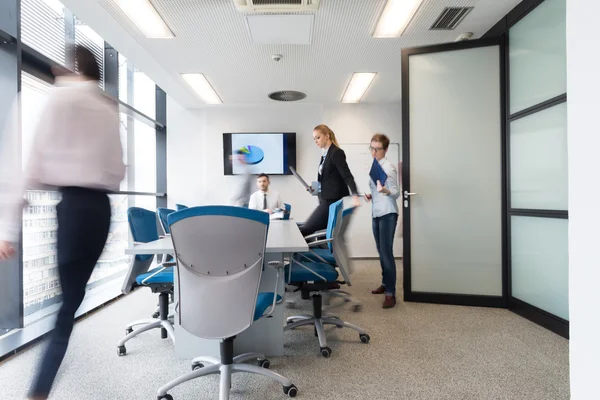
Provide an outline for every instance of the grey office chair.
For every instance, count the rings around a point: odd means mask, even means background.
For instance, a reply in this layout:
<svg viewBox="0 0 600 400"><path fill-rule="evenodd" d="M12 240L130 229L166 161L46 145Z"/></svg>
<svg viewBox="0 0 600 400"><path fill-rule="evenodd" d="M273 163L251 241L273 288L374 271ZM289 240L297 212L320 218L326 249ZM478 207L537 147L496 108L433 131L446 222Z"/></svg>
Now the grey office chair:
<svg viewBox="0 0 600 400"><path fill-rule="evenodd" d="M284 393L294 398L299 390L287 378L268 370L269 364L263 354L255 353L244 354L234 357L234 337L249 328L254 321L272 314L280 298L277 294L283 266L281 262L270 262L269 267L277 268L279 277L272 292L258 293L261 277L269 223L269 214L260 211L228 206L203 206L189 208L170 215L168 219L177 260L176 281L178 285L178 319L181 328L200 338L220 340L221 358L198 357L193 360L193 370L162 386L157 393L158 400L173 400L168 391L184 382L203 376L220 373L220 400L229 400L232 373L243 372L262 375L282 383ZM251 360L257 360L259 365L241 364Z"/></svg>

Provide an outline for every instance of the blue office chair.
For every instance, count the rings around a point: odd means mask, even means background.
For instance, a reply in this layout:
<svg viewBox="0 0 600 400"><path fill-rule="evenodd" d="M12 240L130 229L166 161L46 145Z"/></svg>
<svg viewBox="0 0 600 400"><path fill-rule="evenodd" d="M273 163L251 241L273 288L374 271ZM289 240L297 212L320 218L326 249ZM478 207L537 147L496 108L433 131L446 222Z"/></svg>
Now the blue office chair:
<svg viewBox="0 0 600 400"><path fill-rule="evenodd" d="M342 219L343 200L339 200L330 206L326 238L310 243L309 246L318 246L325 243L332 253L335 261L335 265L324 262L317 262L310 260L298 260L297 254L293 254L288 265L286 265L286 284L297 287L301 292L303 299L308 299L312 297L313 307L313 314L293 316L287 319L287 324L284 330L291 330L301 326L314 325L320 346L320 352L323 357L329 357L333 352L327 345L327 340L324 325L334 325L339 328L346 327L358 331L361 342L368 343L371 339L364 329L346 322L335 316L329 315L323 313L321 292L337 289L339 284L343 284L346 282L338 281L339 273L335 266L339 266L343 276L347 277L348 263L349 259L340 236L341 223L337 223Z"/></svg>
<svg viewBox="0 0 600 400"><path fill-rule="evenodd" d="M347 248L346 239L346 233L350 225L355 207L350 207L342 211L342 216L337 242L338 247L343 247L344 250L337 256L344 257L344 264L338 264L333 254L333 247L330 241L325 248L321 247L313 242L309 243L309 252L294 253L294 259L300 261L306 261L326 263L337 266L344 279L343 284L349 287L352 286L351 277L352 269L352 265ZM326 306L322 310L329 310L350 303L354 312L359 312L362 308L362 303L356 299L348 292L339 288L333 288L323 292L323 302ZM330 305L330 297L340 298L344 302ZM325 234L322 238L326 238L326 231Z"/></svg>
<svg viewBox="0 0 600 400"><path fill-rule="evenodd" d="M312 245L308 252L294 253L294 257L299 260L306 259L309 261L319 262L323 262L335 265L336 263L334 256L333 257L332 243L328 242L326 247L319 247L315 245ZM351 207L342 211L342 219L340 229L340 237L344 239L351 217L355 207ZM323 232L319 232L308 236L322 239L327 237L327 229Z"/></svg>
<svg viewBox="0 0 600 400"><path fill-rule="evenodd" d="M288 220L290 219L291 209L291 205L286 203L284 203L285 213L284 212L283 220Z"/></svg>
<svg viewBox="0 0 600 400"><path fill-rule="evenodd" d="M174 263L163 263L148 271L154 260L154 255L136 255L132 260L122 288L122 293L127 294L137 287L144 286L159 294L159 314L157 318L136 321L127 325L126 330L126 336L117 343L118 355L122 356L126 354L126 342L144 332L156 328L161 328L161 337L165 340L169 335L174 342L174 332L172 324L169 320L169 297L173 290L174 275L173 270ZM159 239L156 223L156 213L142 208L132 207L127 212L130 229L135 244L147 243Z"/></svg>
<svg viewBox="0 0 600 400"><path fill-rule="evenodd" d="M198 357L193 360L193 370L162 386L157 393L158 400L173 400L168 391L184 382L203 376L220 373L220 400L229 399L232 373L243 372L262 375L275 380L282 384L285 393L291 397L296 397L297 389L287 378L266 369L269 365L263 354L251 353L234 357L233 343L236 336L250 327L254 321L272 314L281 297L277 295L279 279L276 280L273 292L258 293L263 267L269 221L269 214L260 211L228 206L203 206L194 207L169 215L168 219L177 260L178 301L179 311L177 316L181 328L200 338L220 340L221 360L211 357ZM283 267L282 262L268 262L269 267L277 268L280 279ZM259 366L242 363L253 359L258 360Z"/></svg>
<svg viewBox="0 0 600 400"><path fill-rule="evenodd" d="M170 232L167 219L168 215L174 212L175 212L175 210L167 208L159 207L157 210L158 217L160 224L160 226L162 229L160 236L164 236L168 234L170 234Z"/></svg>
<svg viewBox="0 0 600 400"><path fill-rule="evenodd" d="M184 209L187 209L188 207L188 206L181 204L176 204L176 211L180 211Z"/></svg>

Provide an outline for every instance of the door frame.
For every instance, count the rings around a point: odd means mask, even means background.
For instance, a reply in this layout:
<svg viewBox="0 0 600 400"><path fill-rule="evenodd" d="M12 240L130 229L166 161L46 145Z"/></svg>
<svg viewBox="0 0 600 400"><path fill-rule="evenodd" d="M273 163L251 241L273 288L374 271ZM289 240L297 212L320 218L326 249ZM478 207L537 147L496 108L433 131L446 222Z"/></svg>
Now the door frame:
<svg viewBox="0 0 600 400"><path fill-rule="evenodd" d="M508 308L510 280L510 272L508 266L508 192L507 111L507 101L506 84L508 71L507 66L507 43L506 34L497 37L414 48L403 49L401 54L402 72L402 189L403 237L403 264L404 300L410 302L418 302L459 305ZM408 208L404 207L404 191L410 192L410 124L409 57L415 55L467 49L484 47L499 46L499 72L500 108L500 121L501 177L501 270L502 296L474 295L426 292L412 292L411 269L410 198Z"/></svg>

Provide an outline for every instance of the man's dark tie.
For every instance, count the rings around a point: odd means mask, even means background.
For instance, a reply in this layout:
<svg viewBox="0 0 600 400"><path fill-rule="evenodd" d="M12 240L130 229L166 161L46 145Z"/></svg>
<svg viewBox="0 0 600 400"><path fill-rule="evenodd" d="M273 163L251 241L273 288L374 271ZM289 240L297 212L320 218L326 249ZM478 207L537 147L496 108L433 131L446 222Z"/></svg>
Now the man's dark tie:
<svg viewBox="0 0 600 400"><path fill-rule="evenodd" d="M266 210L267 208L267 193L264 193L263 204L263 210Z"/></svg>

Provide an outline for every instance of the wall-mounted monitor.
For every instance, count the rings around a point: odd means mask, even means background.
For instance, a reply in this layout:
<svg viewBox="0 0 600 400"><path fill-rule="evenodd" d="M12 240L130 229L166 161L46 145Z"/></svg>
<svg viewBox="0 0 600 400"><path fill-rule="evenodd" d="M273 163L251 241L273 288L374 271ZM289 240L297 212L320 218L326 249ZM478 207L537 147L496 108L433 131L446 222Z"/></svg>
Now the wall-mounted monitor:
<svg viewBox="0 0 600 400"><path fill-rule="evenodd" d="M246 167L251 174L256 174L265 173L269 175L291 175L290 166L296 168L296 133L223 133L223 149L224 171L225 175L235 175L244 174ZM247 164L244 165L238 161L238 152L242 153Z"/></svg>

